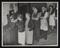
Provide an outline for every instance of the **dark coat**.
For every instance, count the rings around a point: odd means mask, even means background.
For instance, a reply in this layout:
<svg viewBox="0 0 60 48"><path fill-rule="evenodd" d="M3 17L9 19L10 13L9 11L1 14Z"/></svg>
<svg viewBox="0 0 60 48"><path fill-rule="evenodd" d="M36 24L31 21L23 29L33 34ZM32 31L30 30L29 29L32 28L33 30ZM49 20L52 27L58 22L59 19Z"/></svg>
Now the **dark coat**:
<svg viewBox="0 0 60 48"><path fill-rule="evenodd" d="M31 29L28 31L32 31L34 27L33 20L31 18L30 21L29 20L28 27Z"/></svg>
<svg viewBox="0 0 60 48"><path fill-rule="evenodd" d="M3 42L6 46L7 43L7 45L9 44L13 45L11 44L17 44L18 38L17 39L18 35L18 29L15 23L11 23L9 24L8 24L4 26L3 27Z"/></svg>
<svg viewBox="0 0 60 48"><path fill-rule="evenodd" d="M24 21L20 21L18 20L16 24L17 24L19 32L24 32L25 30L25 26Z"/></svg>
<svg viewBox="0 0 60 48"><path fill-rule="evenodd" d="M40 37L40 19L36 20L32 20L33 22L33 27L34 25L33 29L33 33L34 35L33 36L34 40L38 40ZM37 18L37 15L33 15L36 16Z"/></svg>

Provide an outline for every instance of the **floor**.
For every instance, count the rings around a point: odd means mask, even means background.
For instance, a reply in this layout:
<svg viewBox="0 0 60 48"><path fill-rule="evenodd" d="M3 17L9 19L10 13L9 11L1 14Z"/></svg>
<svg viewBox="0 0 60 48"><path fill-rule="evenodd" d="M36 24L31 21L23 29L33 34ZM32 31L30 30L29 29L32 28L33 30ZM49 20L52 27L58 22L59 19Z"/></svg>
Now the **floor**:
<svg viewBox="0 0 60 48"><path fill-rule="evenodd" d="M48 33L48 37L46 41L44 38L43 38L38 41L40 42L36 42L36 40L34 45L56 45L57 43L57 33L55 32L53 32L49 34Z"/></svg>

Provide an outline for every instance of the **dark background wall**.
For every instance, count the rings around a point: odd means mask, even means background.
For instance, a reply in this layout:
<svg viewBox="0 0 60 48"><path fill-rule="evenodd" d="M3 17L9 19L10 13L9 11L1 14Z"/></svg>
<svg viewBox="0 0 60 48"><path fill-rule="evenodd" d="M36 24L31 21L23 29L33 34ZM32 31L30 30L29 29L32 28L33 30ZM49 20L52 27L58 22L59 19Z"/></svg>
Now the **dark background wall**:
<svg viewBox="0 0 60 48"><path fill-rule="evenodd" d="M32 7L34 6L35 7L40 11L42 6L45 6L46 8L47 4L45 3L41 4L43 3L37 3L39 4L35 3L19 3L18 6L18 10L21 10L24 12L32 12ZM21 12L22 11L20 11L20 12Z"/></svg>

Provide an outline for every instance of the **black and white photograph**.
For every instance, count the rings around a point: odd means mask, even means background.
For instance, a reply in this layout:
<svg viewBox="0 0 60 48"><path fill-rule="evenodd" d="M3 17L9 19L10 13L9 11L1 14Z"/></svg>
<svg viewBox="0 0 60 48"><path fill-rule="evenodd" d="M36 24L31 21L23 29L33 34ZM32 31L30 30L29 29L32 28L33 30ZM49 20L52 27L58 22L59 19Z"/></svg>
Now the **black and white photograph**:
<svg viewBox="0 0 60 48"><path fill-rule="evenodd" d="M2 35L2 44L1 42L2 46L58 46L58 2L2 2L2 12L1 10L2 14L2 17L1 15L2 19L2 33L1 31Z"/></svg>

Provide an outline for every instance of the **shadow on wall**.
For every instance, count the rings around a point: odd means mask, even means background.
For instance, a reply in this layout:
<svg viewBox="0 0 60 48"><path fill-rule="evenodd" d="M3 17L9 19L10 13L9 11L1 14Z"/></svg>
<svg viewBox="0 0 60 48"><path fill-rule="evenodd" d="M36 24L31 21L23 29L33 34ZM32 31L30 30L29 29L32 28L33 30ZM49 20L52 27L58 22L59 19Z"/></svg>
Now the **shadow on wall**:
<svg viewBox="0 0 60 48"><path fill-rule="evenodd" d="M3 3L3 4L2 8L3 6L2 11L2 25L6 25L8 21L7 20L7 16L6 16L9 12L9 5L11 4L7 3Z"/></svg>

